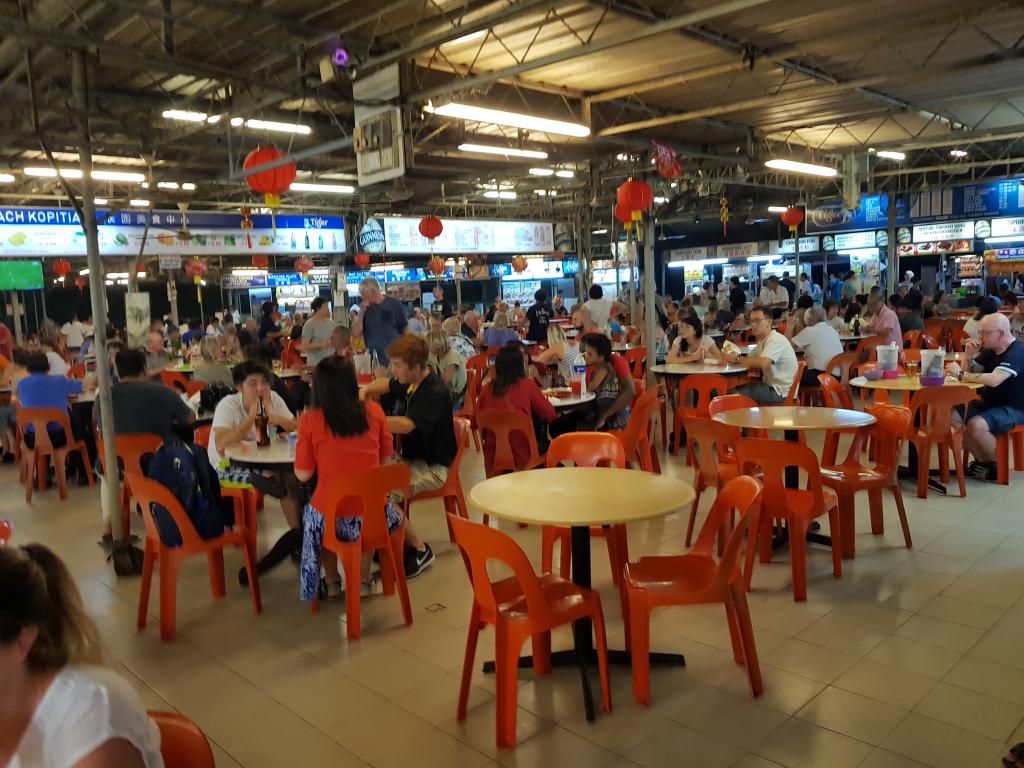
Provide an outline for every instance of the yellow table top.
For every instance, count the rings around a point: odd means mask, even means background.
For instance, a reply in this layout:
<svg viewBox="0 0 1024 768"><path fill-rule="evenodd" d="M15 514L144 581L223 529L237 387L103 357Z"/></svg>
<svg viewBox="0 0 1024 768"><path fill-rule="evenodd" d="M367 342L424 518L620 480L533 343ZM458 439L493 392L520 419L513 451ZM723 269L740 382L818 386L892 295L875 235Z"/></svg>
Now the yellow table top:
<svg viewBox="0 0 1024 768"><path fill-rule="evenodd" d="M634 470L587 467L557 467L524 471L493 477L474 486L469 493L469 504L476 510L503 519L521 523L572 526L583 526L628 523L663 516L689 505L695 496L691 484L677 478Z"/></svg>
<svg viewBox="0 0 1024 768"><path fill-rule="evenodd" d="M863 377L856 377L850 380L851 386L868 389L878 389L892 391L904 391L915 392L922 389L919 376L911 377L907 375L902 375L896 378L869 381ZM954 377L946 377L944 386L961 386L973 389L980 389L983 385L977 382L960 382Z"/></svg>
<svg viewBox="0 0 1024 768"><path fill-rule="evenodd" d="M877 421L873 415L854 410L819 407L791 406L767 406L763 407L735 409L716 414L712 419L734 427L755 429L804 431L809 430L844 429L868 426Z"/></svg>

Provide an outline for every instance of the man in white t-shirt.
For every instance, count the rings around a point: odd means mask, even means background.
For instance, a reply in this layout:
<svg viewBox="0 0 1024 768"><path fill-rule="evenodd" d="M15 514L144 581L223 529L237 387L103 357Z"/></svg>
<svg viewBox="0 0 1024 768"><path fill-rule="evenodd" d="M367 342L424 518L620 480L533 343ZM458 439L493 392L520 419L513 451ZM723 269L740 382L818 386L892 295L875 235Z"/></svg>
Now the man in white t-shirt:
<svg viewBox="0 0 1024 768"><path fill-rule="evenodd" d="M772 328L771 318L763 307L756 307L749 312L749 322L757 343L754 352L748 356L739 355L734 353L725 355L726 361L738 364L750 369L761 371L761 382L743 385L732 390L736 393L745 395L764 405L773 405L782 403L787 396L795 378L798 367L796 355L792 346L786 338Z"/></svg>
<svg viewBox="0 0 1024 768"><path fill-rule="evenodd" d="M594 324L603 330L609 323L610 317L614 314L619 314L627 310L624 304L603 297L603 290L599 284L593 284L589 291L589 299L583 304L587 309Z"/></svg>
<svg viewBox="0 0 1024 768"><path fill-rule="evenodd" d="M843 353L843 345L835 328L826 321L826 312L822 307L816 306L806 310L804 314L805 327L790 340L797 350L802 350L805 356L806 368L801 381L801 386L818 387L817 375L827 371L829 361L834 357Z"/></svg>
<svg viewBox="0 0 1024 768"><path fill-rule="evenodd" d="M765 281L761 289L759 296L762 305L769 313L769 317L779 317L789 306L789 294L787 290L781 286L777 276L771 275Z"/></svg>
<svg viewBox="0 0 1024 768"><path fill-rule="evenodd" d="M84 342L84 333L85 327L75 313L70 321L64 324L60 330L66 337L68 350L71 352L77 352L81 347Z"/></svg>
<svg viewBox="0 0 1024 768"><path fill-rule="evenodd" d="M283 512L290 527L295 528L300 525L297 482L292 469L267 471L261 474L248 469L230 465L223 457L226 450L245 441L257 442L256 421L261 401L268 420L268 429L272 440L277 441L277 427L289 432L297 431L298 423L283 399L271 389L271 372L263 363L252 361L245 361L234 368L232 373L237 392L220 400L214 413L208 450L209 460L222 482L249 483L265 493L280 499Z"/></svg>

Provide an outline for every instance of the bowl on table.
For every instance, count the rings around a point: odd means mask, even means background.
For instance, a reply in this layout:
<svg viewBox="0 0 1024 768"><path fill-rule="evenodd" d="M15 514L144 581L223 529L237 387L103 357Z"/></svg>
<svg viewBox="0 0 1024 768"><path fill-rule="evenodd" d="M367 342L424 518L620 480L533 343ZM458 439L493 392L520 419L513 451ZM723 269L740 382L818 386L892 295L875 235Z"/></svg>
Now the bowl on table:
<svg viewBox="0 0 1024 768"><path fill-rule="evenodd" d="M865 371L863 375L866 380L871 381L876 381L880 380L883 376L884 372L880 370L868 370L870 371Z"/></svg>
<svg viewBox="0 0 1024 768"><path fill-rule="evenodd" d="M921 376L919 380L923 387L943 386L945 383L945 376L933 377Z"/></svg>

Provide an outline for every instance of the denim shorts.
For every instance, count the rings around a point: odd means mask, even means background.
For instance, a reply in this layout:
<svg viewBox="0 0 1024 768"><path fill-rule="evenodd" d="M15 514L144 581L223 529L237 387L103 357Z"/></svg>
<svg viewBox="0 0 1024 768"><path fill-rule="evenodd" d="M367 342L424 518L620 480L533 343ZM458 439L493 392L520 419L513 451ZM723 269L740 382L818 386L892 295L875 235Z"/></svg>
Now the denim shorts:
<svg viewBox="0 0 1024 768"><path fill-rule="evenodd" d="M1009 406L996 406L989 408L984 407L981 401L976 400L968 403L965 421L976 416L982 418L987 424L992 434L1005 434L1015 427L1024 424L1024 410Z"/></svg>

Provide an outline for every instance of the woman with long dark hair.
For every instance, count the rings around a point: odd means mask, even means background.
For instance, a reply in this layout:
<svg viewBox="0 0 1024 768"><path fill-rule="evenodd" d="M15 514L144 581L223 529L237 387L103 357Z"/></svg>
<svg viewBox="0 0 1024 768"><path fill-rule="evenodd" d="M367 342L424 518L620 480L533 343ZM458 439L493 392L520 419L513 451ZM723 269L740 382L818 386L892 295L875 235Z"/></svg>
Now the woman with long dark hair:
<svg viewBox="0 0 1024 768"><path fill-rule="evenodd" d="M104 665L99 632L83 608L80 595L66 566L51 550L38 543L22 547L0 546L0 713L0 765L23 766L120 766L124 768L163 768L158 728L150 721L132 686Z"/></svg>
<svg viewBox="0 0 1024 768"><path fill-rule="evenodd" d="M313 405L300 418L296 449L295 474L300 482L308 482L316 476L322 479L303 511L303 544L301 566L301 596L304 601L312 601L320 582L320 565L324 568L328 599L340 598L343 590L337 560L333 554L320 552L327 499L327 480L351 471L376 467L387 462L393 451L392 438L383 409L374 401L361 401L354 367L351 361L334 356L321 360L313 374ZM336 517L336 533L341 541L353 542L359 540L363 517ZM360 592L364 597L372 592L375 583L370 577L371 558L367 553L362 560ZM401 510L389 503L386 510L389 530L394 530L404 521Z"/></svg>
<svg viewBox="0 0 1024 768"><path fill-rule="evenodd" d="M484 386L476 404L479 411L488 410L513 411L528 415L533 420L540 450L545 451L547 446L546 425L557 417L554 408L544 396L536 382L527 376L522 353L519 345L508 345L499 350L496 357L494 380ZM511 438L513 455L517 465L524 465L529 455L528 443L521 436L513 434ZM490 468L495 452L494 436L490 432L484 434L484 454L486 466Z"/></svg>
<svg viewBox="0 0 1024 768"><path fill-rule="evenodd" d="M631 405L636 395L636 388L628 365L623 358L613 353L610 339L604 333L586 333L580 340L580 350L587 366L586 379L587 391L595 393L595 400L560 417L548 428L552 438L571 431L582 430L598 431L624 429L628 421Z"/></svg>

